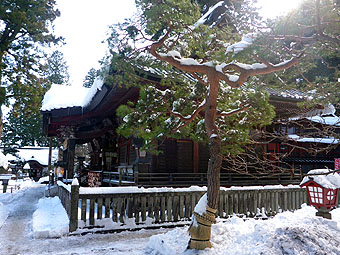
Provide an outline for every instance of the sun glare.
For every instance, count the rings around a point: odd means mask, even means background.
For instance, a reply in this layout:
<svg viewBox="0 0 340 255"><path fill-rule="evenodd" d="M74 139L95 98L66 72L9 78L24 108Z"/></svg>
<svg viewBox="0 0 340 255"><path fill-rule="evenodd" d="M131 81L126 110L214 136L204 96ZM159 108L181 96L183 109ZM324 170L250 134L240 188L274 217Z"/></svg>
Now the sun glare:
<svg viewBox="0 0 340 255"><path fill-rule="evenodd" d="M277 16L285 14L290 11L298 7L302 0L258 0L258 5L261 9L260 13L266 18L274 18Z"/></svg>

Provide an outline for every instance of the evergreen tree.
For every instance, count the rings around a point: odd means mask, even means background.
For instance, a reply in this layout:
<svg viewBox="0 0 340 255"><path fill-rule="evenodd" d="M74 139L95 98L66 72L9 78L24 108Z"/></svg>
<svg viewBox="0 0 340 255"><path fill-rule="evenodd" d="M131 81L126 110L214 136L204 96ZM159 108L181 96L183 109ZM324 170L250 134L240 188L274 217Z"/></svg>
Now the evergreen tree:
<svg viewBox="0 0 340 255"><path fill-rule="evenodd" d="M64 57L63 53L57 50L56 49L47 59L47 70L46 74L47 78L51 83L56 84L67 84L69 81L68 65L64 59Z"/></svg>
<svg viewBox="0 0 340 255"><path fill-rule="evenodd" d="M120 107L117 114L124 119L119 131L124 136L134 135L145 139L145 149L154 150L155 140L165 137L185 137L208 144L210 153L208 169L207 211L205 215L214 223L214 215L208 212L214 212L217 208L219 190L220 186L219 173L222 162L222 154L235 155L243 151L243 145L249 142L250 131L270 123L274 115L273 109L268 102L268 94L263 90L254 90L259 76L285 70L297 64L301 54L297 51L292 53L291 49L279 41L275 52L264 52L268 45L264 44L262 37L257 28L263 25L252 5L252 1L231 1L219 2L213 8L218 12L224 10L223 15L216 15L208 7L212 1L200 1L206 11L202 11L196 1L186 0L172 1L135 0L140 16L113 27L111 36L108 40L109 46L114 53L111 57L110 74L106 82L123 86L140 86L140 100ZM190 248L205 248L210 246L210 242L198 243L192 239ZM202 237L202 231L191 225L190 232ZM151 75L161 78L159 82L147 82ZM211 14L200 19L201 12L206 13L209 9ZM202 239L210 239L209 235ZM142 75L144 83L140 82Z"/></svg>
<svg viewBox="0 0 340 255"><path fill-rule="evenodd" d="M15 149L24 146L49 146L49 141L43 134L41 129L42 121L42 117L39 110L41 106L41 97L40 95L38 107L29 108L24 105L21 100L17 100L11 105L11 109L7 117L4 121L1 143L4 147L6 152L15 152ZM64 60L63 55L60 51L54 51L51 55L46 58L47 65L45 66L46 70L44 74L46 78L40 78L45 81L42 87L45 92L50 83L59 84L65 84L69 80L68 67ZM53 141L53 146L57 146L56 141ZM28 96L27 101L30 101L30 96Z"/></svg>
<svg viewBox="0 0 340 255"><path fill-rule="evenodd" d="M0 104L3 104L7 99L14 98L17 105L23 105L27 108L26 113L35 111L39 109L41 98L46 89L47 84L46 80L40 77L44 77L44 65L40 60L45 57L42 51L42 46L46 46L52 43L57 43L60 39L55 37L49 30L53 21L59 16L59 11L55 9L55 0L2 0L0 3L0 70L1 100Z"/></svg>
<svg viewBox="0 0 340 255"><path fill-rule="evenodd" d="M91 68L85 77L85 78L83 82L83 87L90 88L93 84L94 81L98 75L98 71L97 71L93 68Z"/></svg>
<svg viewBox="0 0 340 255"><path fill-rule="evenodd" d="M37 112L33 113L26 117L19 116L13 112L13 109L6 120L4 120L3 133L1 142L5 149L5 153L11 152L15 150L15 148L19 148L23 146L49 146L48 140L45 135L44 136L41 129L42 121L41 113Z"/></svg>
<svg viewBox="0 0 340 255"><path fill-rule="evenodd" d="M302 2L300 7L275 21L270 21L268 27L272 30L270 35L262 38L263 42L271 46L268 50L272 50L279 45L274 42L279 40L284 43L284 46L291 46L292 51L304 51L304 56L295 67L280 74L281 81L271 74L262 82L276 84L278 88L282 87L282 81L286 84L285 88L290 87L296 87L301 91L311 95L319 95L313 99L318 100L321 104L332 103L339 103L340 99L338 95L340 72L340 53L339 49L340 41L340 16L339 18L340 5L338 1L328 0L306 0Z"/></svg>

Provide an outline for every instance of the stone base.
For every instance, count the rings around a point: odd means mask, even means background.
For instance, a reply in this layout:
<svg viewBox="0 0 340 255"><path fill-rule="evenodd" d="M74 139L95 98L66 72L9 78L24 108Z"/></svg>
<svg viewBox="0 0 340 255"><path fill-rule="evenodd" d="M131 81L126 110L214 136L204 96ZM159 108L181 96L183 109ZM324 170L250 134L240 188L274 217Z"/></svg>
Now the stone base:
<svg viewBox="0 0 340 255"><path fill-rule="evenodd" d="M324 208L326 207L320 207L322 208L317 208L318 211L316 212L316 216L318 216L328 219L332 219L332 217L330 213L330 209Z"/></svg>

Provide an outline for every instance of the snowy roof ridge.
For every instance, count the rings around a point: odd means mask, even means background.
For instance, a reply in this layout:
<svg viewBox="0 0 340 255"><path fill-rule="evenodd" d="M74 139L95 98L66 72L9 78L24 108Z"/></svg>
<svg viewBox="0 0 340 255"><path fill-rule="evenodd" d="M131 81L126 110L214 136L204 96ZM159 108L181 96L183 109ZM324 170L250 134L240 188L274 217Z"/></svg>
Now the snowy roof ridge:
<svg viewBox="0 0 340 255"><path fill-rule="evenodd" d="M42 104L41 111L50 111L55 109L59 109L73 107L81 107L83 108L89 105L91 101L97 92L101 90L104 83L104 81L99 75L93 83L92 87L88 88L75 86L69 86L54 84L52 84L51 88L47 91L43 99Z"/></svg>
<svg viewBox="0 0 340 255"><path fill-rule="evenodd" d="M290 134L289 133L288 138L297 142L304 142L315 143L332 144L337 144L339 143L339 139L332 137L324 138L306 137L299 136L295 134Z"/></svg>

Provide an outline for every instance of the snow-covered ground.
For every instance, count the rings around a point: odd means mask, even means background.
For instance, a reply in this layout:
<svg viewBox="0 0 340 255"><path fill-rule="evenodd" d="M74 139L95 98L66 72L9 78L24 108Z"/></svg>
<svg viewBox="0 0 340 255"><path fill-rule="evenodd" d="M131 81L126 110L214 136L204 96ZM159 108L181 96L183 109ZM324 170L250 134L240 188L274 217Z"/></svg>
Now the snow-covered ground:
<svg viewBox="0 0 340 255"><path fill-rule="evenodd" d="M177 227L173 229L166 229L131 231L126 231L119 233L105 234L67 235L68 218L58 198L43 198L44 186L30 182L23 184L21 189L15 193L0 194L0 254L110 254L121 254L172 255L179 254L188 255L199 254L203 255L234 254L252 254L256 255L265 254L311 254L340 254L340 208L332 211L333 220L328 220L315 216L316 209L305 205L301 209L294 212L283 212L267 220L243 219L235 216L228 219L221 219L212 228L212 240L213 248L202 251L196 251L186 250L187 244L189 240L188 227Z"/></svg>

